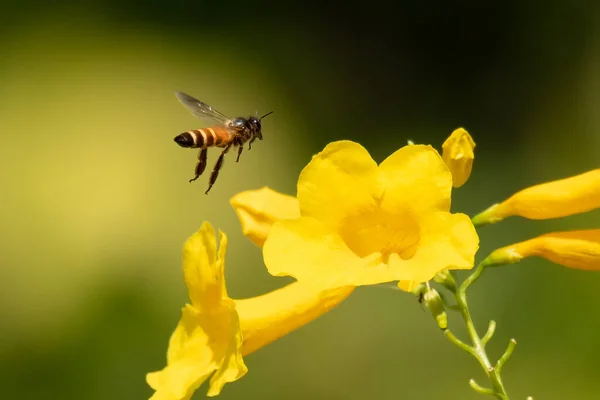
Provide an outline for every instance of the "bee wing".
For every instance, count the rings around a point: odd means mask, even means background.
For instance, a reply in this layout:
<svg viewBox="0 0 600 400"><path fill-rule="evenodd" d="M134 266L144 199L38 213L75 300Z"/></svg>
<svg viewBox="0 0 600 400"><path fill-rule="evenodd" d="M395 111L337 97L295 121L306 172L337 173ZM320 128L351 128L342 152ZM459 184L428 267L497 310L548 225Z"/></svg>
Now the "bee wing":
<svg viewBox="0 0 600 400"><path fill-rule="evenodd" d="M195 116L203 120L213 122L217 122L221 124L227 124L225 123L231 119L220 112L203 102L193 97L181 92L174 92L177 98L183 106L187 109Z"/></svg>

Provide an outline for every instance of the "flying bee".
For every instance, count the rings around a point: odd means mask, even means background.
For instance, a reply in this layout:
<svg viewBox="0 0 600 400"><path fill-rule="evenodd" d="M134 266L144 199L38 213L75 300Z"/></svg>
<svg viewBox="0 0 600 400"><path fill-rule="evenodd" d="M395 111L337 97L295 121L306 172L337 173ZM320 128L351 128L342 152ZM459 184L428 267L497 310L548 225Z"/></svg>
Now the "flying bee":
<svg viewBox="0 0 600 400"><path fill-rule="evenodd" d="M195 175L189 182L193 182L201 176L207 166L207 148L213 147L223 148L210 176L208 188L204 194L208 194L217 179L223 163L224 156L232 147L239 146L236 162L238 162L246 142L248 142L248 151L256 139L263 140L261 129L261 120L272 113L272 111L259 118L253 115L247 118L240 117L231 119L208 105L184 93L176 92L176 96L183 106L189 110L194 116L213 123L212 127L190 130L175 137L174 141L182 147L189 148L199 148L198 160L195 170Z"/></svg>

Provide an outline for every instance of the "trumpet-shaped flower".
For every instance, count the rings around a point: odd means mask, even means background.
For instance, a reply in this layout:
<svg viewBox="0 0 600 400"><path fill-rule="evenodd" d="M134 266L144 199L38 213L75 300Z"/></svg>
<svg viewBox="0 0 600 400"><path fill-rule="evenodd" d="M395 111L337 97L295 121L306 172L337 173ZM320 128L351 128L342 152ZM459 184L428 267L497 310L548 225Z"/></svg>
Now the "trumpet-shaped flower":
<svg viewBox="0 0 600 400"><path fill-rule="evenodd" d="M204 223L200 230L188 239L184 247L184 276L191 302L182 309L182 317L169 342L167 357L167 365L163 370L147 374L147 382L156 391L151 400L170 400L189 399L197 388L212 375L208 396L219 394L224 384L238 379L248 372L241 355L242 337L239 320L234 301L227 296L224 279L224 260L227 243L227 237L220 233L220 247L217 255L216 240L213 229L208 223Z"/></svg>
<svg viewBox="0 0 600 400"><path fill-rule="evenodd" d="M600 169L597 169L572 177L533 186L520 191L501 203L492 206L474 217L472 222L476 225L481 225L494 223L508 217L516 215L535 220L557 218L586 212L600 207Z"/></svg>
<svg viewBox="0 0 600 400"><path fill-rule="evenodd" d="M230 202L237 214L241 224L243 233L248 237L257 245L262 248L274 223L281 220L294 219L298 218L300 214L299 202L296 198L288 195L277 192L267 187L255 190L251 190L239 193L231 198ZM412 291L420 282L403 280L398 283L399 288L408 292Z"/></svg>
<svg viewBox="0 0 600 400"><path fill-rule="evenodd" d="M228 297L224 277L224 265L227 237L220 233L220 247L217 252L216 241L213 229L208 223L204 223L201 229L186 241L184 249L184 275L191 302L183 308L181 320L170 339L167 355L167 365L163 370L147 374L147 382L155 391L152 400L189 400L196 389L211 376L208 395L214 396L219 394L224 384L240 378L248 371L241 356L249 354L317 318L334 307L350 295L354 288L348 287L319 291L297 282L260 296L241 300L233 300Z"/></svg>
<svg viewBox="0 0 600 400"><path fill-rule="evenodd" d="M456 188L464 185L470 176L474 158L474 154L475 142L466 130L462 128L458 128L452 132L450 136L442 145L443 150L442 155L444 161L452 173L453 185Z"/></svg>
<svg viewBox="0 0 600 400"><path fill-rule="evenodd" d="M545 234L535 238L498 249L492 252L484 261L484 265L493 265L515 263L527 257L538 256L560 265L571 268L586 270L600 270L600 229L592 230L570 231Z"/></svg>
<svg viewBox="0 0 600 400"><path fill-rule="evenodd" d="M478 237L468 216L449 213L452 176L439 154L431 146L417 145L406 146L390 156L378 166L362 146L349 140L331 143L306 166L299 177L297 197L300 216L294 213L290 197L286 201L288 209L279 214L286 217L274 223L271 227L263 249L265 263L270 273L277 276L289 275L318 288L329 288L365 285L394 281L425 282L444 269L471 269L478 244ZM250 207L241 207L240 199L233 198L232 203L238 212L242 211L248 216ZM253 212L262 216L261 207L255 206ZM405 290L413 284L400 286Z"/></svg>

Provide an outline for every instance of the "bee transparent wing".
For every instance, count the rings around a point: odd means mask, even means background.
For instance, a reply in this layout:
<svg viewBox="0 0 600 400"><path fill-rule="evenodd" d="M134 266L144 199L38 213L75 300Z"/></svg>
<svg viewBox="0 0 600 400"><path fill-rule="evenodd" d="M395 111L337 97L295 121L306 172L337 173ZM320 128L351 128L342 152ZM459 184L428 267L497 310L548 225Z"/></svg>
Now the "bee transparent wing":
<svg viewBox="0 0 600 400"><path fill-rule="evenodd" d="M213 122L217 122L221 124L226 124L226 122L230 120L229 118L220 112L203 102L193 97L181 92L174 92L177 98L183 106L187 109L195 116L203 120Z"/></svg>

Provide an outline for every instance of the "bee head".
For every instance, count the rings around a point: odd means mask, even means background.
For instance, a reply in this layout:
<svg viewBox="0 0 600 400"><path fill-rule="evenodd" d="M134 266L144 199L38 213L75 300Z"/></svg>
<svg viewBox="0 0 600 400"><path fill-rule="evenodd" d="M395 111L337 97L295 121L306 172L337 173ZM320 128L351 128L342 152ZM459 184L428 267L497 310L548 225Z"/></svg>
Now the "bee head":
<svg viewBox="0 0 600 400"><path fill-rule="evenodd" d="M267 116L273 113L273 111L270 112L264 115L259 118L255 117L250 118L257 128L256 132L256 136L261 140L263 139L262 135L261 126L261 120Z"/></svg>
<svg viewBox="0 0 600 400"><path fill-rule="evenodd" d="M262 140L262 133L261 129L262 129L260 118L255 117L251 117L248 119L248 123L251 128L252 133L253 132L254 136L261 140Z"/></svg>

